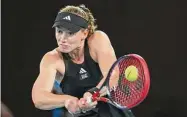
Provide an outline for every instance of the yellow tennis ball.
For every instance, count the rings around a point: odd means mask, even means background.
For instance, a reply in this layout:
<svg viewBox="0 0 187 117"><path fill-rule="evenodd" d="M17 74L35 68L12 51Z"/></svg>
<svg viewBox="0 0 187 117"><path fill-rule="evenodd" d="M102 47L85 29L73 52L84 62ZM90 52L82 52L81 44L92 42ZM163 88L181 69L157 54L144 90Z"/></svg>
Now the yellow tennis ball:
<svg viewBox="0 0 187 117"><path fill-rule="evenodd" d="M138 76L138 70L135 66L131 65L132 66L127 67L125 71L125 76L128 81L133 81L137 80Z"/></svg>

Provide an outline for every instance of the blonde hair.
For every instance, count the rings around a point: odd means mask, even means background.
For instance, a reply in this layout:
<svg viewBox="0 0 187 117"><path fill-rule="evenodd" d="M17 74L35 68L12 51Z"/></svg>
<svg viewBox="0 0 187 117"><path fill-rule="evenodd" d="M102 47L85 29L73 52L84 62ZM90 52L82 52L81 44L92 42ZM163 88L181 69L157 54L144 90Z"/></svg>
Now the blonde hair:
<svg viewBox="0 0 187 117"><path fill-rule="evenodd" d="M91 12L88 8L85 7L85 5L75 6L67 5L69 6L65 6L64 8L61 8L59 12L67 12L72 13L81 17L88 21L88 29L89 31L88 36L91 36L95 31L97 27L96 23L95 25L95 20Z"/></svg>

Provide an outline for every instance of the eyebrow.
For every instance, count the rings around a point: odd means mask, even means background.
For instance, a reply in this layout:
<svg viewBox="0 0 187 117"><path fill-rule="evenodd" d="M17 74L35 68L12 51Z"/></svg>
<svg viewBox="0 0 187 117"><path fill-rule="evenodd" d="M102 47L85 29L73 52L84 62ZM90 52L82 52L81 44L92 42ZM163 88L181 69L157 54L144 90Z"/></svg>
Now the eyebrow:
<svg viewBox="0 0 187 117"><path fill-rule="evenodd" d="M56 27L56 29L61 30L67 32L71 32L71 31L62 27Z"/></svg>

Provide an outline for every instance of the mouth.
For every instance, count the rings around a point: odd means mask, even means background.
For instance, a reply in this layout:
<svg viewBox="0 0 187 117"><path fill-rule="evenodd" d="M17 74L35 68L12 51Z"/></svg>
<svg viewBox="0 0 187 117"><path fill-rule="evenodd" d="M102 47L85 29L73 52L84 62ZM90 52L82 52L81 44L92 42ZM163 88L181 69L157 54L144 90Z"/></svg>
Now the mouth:
<svg viewBox="0 0 187 117"><path fill-rule="evenodd" d="M68 45L60 44L60 47L64 49L67 49L69 46Z"/></svg>

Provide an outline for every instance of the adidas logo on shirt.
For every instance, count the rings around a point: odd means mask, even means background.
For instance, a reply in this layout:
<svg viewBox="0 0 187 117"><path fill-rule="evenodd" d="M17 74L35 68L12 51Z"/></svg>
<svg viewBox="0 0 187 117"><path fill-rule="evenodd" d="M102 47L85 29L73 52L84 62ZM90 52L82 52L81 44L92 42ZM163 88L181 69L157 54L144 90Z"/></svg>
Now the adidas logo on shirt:
<svg viewBox="0 0 187 117"><path fill-rule="evenodd" d="M82 74L82 73L86 73L87 71L82 68L81 68L79 73Z"/></svg>
<svg viewBox="0 0 187 117"><path fill-rule="evenodd" d="M63 19L71 21L71 17L69 16L64 17Z"/></svg>
<svg viewBox="0 0 187 117"><path fill-rule="evenodd" d="M88 73L85 69L81 68L79 72L80 76L80 80L83 80L89 77Z"/></svg>

